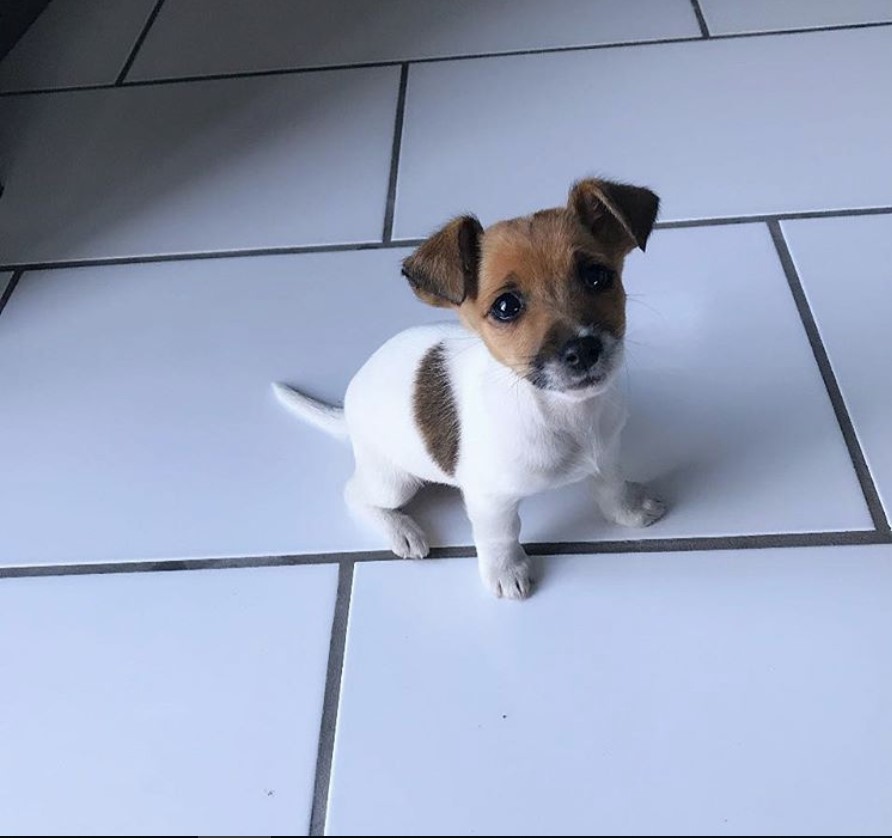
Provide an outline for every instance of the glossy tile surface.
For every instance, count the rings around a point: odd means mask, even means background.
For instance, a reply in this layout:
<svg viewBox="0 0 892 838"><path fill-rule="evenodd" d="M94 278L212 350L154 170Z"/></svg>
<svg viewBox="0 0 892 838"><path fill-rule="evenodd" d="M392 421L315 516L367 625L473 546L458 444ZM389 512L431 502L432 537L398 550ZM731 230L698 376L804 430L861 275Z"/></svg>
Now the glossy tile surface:
<svg viewBox="0 0 892 838"><path fill-rule="evenodd" d="M67 269L24 274L0 321L0 357L17 360L0 367L6 422L0 441L0 499L10 518L0 532L0 555L7 564L302 553L385 548L380 535L349 519L340 493L353 465L349 448L292 418L274 399L268 384L283 379L330 401L339 401L351 376L384 340L409 325L447 320L449 313L417 303L397 271L404 249ZM871 524L850 460L767 232L761 224L709 229L658 231L645 255L630 256L625 279L630 294L627 389L632 417L626 440L628 474L652 482L672 506L664 522L644 531L610 527L598 516L585 483L530 499L523 507L523 538L534 542L863 529ZM442 490L425 493L416 506L436 545L468 545L471 532L456 494Z"/></svg>
<svg viewBox="0 0 892 838"><path fill-rule="evenodd" d="M886 709L892 698L892 615L886 594L892 581L892 548L884 547L581 557L545 560L545 585L522 605L494 601L480 588L472 560L362 565L356 568L327 834L551 834L610 835L885 834L892 823L892 724Z"/></svg>
<svg viewBox="0 0 892 838"><path fill-rule="evenodd" d="M339 243L381 239L387 192L399 74L398 67L366 70L64 93L0 100L0 158L4 163L4 194L0 204L0 264L23 263Z"/></svg>
<svg viewBox="0 0 892 838"><path fill-rule="evenodd" d="M784 0L699 0L711 34L764 31L885 22L892 21L892 2L886 0Z"/></svg>
<svg viewBox="0 0 892 838"><path fill-rule="evenodd" d="M412 66L410 70L394 234L401 237L423 236L452 215L473 210L484 223L565 202L569 183L591 173L650 186L663 197L662 219L675 220L890 205L888 181L875 173L888 171L887 137L892 129L892 112L877 105L888 98L892 73L892 26L877 29L810 33L778 37L717 40ZM833 117L828 119L827 104L833 101Z"/></svg>
<svg viewBox="0 0 892 838"><path fill-rule="evenodd" d="M155 0L55 0L0 68L0 364L0 834L296 835L315 834L880 834L892 832L892 608L892 535L871 517L840 426L853 429L887 513L892 513L889 264L892 260L892 24L892 3L700 0L714 38L702 39L691 0L162 0L123 84L114 86ZM584 483L524 501L521 538L546 557L537 593L524 605L494 601L478 581L467 520L456 491L428 487L409 507L448 560L391 562L382 535L349 518L341 494L353 464L349 447L303 425L274 399L269 383L281 380L334 403L371 352L401 329L454 316L417 302L398 271L411 243L462 211L476 211L484 224L564 202L570 182L590 173L649 185L662 196L662 226L625 264L628 299L626 472L666 499L670 514L647 531L604 523ZM770 230L791 212L834 217L780 223L808 302L798 310ZM838 381L843 404L835 414L815 355Z"/></svg>
<svg viewBox="0 0 892 838"><path fill-rule="evenodd" d="M250 835L305 834L309 820L337 568L327 566L0 580L0 667L4 685L0 699L0 827L5 834L89 834Z"/></svg>
<svg viewBox="0 0 892 838"><path fill-rule="evenodd" d="M155 0L54 0L44 10L16 45L0 62L0 92L63 88L97 84L113 84L124 67L126 61L155 4Z"/></svg>
<svg viewBox="0 0 892 838"><path fill-rule="evenodd" d="M892 355L892 297L889 292L889 266L892 261L892 216L784 222L783 228L833 368L888 517L892 517L892 440L889 430L892 425L892 387L889 380Z"/></svg>
<svg viewBox="0 0 892 838"><path fill-rule="evenodd" d="M133 67L133 79L162 78L415 59L694 36L700 33L688 0L563 0L559 3L544 3L533 0L449 0L306 0L167 0ZM214 27L206 25L213 16Z"/></svg>
<svg viewBox="0 0 892 838"><path fill-rule="evenodd" d="M631 478L651 483L671 506L666 519L643 531L608 526L593 512L584 485L545 495L524 514L523 536L531 541L572 541L599 538L615 539L871 529L871 521L830 403L766 227L762 224L658 231L648 245L647 255L638 253L627 260L624 283L628 292L627 383L630 418L624 438L624 465Z"/></svg>
<svg viewBox="0 0 892 838"><path fill-rule="evenodd" d="M13 564L317 552L381 547L377 536L350 524L341 494L353 460L347 447L302 424L277 404L269 384L278 379L302 384L322 398L340 399L354 370L394 331L424 319L427 310L415 303L398 272L399 253L377 252L262 257L60 270L25 274L0 319L0 358L17 360L0 366L7 421L0 439L0 500L9 521L0 531L0 557Z"/></svg>

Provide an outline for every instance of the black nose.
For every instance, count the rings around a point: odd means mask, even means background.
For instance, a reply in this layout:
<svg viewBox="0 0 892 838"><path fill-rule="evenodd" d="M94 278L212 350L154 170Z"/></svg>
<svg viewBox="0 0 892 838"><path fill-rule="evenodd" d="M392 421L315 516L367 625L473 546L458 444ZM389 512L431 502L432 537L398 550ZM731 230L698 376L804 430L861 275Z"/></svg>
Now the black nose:
<svg viewBox="0 0 892 838"><path fill-rule="evenodd" d="M599 338L592 336L579 337L569 340L562 349L561 356L563 363L573 371L585 371L595 365L602 352L603 346Z"/></svg>

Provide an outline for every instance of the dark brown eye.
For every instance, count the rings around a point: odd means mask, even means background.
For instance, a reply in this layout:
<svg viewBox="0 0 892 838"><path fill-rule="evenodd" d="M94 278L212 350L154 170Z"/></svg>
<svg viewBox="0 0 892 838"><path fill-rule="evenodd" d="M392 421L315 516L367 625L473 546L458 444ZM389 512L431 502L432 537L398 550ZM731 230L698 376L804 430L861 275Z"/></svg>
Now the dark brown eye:
<svg viewBox="0 0 892 838"><path fill-rule="evenodd" d="M509 322L514 320L523 312L523 300L518 294L511 292L506 292L497 297L490 309L490 315L496 320L500 322Z"/></svg>
<svg viewBox="0 0 892 838"><path fill-rule="evenodd" d="M615 277L615 272L611 269L597 263L591 262L584 262L580 264L579 271L580 276L583 282L589 290L602 291L609 289L613 284Z"/></svg>

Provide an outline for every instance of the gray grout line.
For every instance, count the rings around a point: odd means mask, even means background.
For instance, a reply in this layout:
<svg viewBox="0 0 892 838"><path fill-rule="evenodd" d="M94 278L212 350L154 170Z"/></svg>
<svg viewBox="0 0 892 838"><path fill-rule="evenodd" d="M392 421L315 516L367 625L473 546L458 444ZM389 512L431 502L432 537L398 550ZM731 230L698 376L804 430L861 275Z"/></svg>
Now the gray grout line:
<svg viewBox="0 0 892 838"><path fill-rule="evenodd" d="M164 0L158 0L149 15L115 82L114 86L118 87L123 85L126 77L134 61L162 7Z"/></svg>
<svg viewBox="0 0 892 838"><path fill-rule="evenodd" d="M852 546L878 544L892 544L892 538L889 534L870 530L856 531L790 533L725 536L707 536L598 542L572 542L552 544L525 544L528 555L540 556L589 554L593 556L630 553L673 553L781 548Z"/></svg>
<svg viewBox="0 0 892 838"><path fill-rule="evenodd" d="M319 245L301 245L235 250L181 253L141 256L108 257L28 263L12 263L0 266L0 271L30 271L169 262L276 255L293 255L317 253L331 253L416 247L424 240L418 238L384 241L371 241L354 243ZM681 229L746 224L772 223L777 221L828 218L843 218L892 214L892 206L880 207L793 212L740 216L717 217L687 220L657 222L654 229Z"/></svg>
<svg viewBox="0 0 892 838"><path fill-rule="evenodd" d="M313 800L308 834L312 836L324 835L329 792L342 678L355 564L349 561L340 563L339 570L337 595L331 631L327 671L317 755Z"/></svg>
<svg viewBox="0 0 892 838"><path fill-rule="evenodd" d="M404 63L401 68L397 105L395 120L390 172L388 186L383 233L383 243L391 244L395 208L398 171L403 131L404 116L406 100L409 67L408 63Z"/></svg>
<svg viewBox="0 0 892 838"><path fill-rule="evenodd" d="M0 313L1 315L10 298L22 275L23 271L17 269L13 274L9 281L0 298Z"/></svg>
<svg viewBox="0 0 892 838"><path fill-rule="evenodd" d="M672 44L701 43L706 40L713 41L809 34L819 32L857 30L892 26L892 21L874 22L751 32L712 34L707 38L702 35L584 45L445 56L372 62L360 62L332 65L275 69L151 79L111 84L101 84L0 92L0 97L24 96L109 89L177 84L228 79L248 78L388 67L398 67L405 63L421 64L561 53L568 52L581 52Z"/></svg>
<svg viewBox="0 0 892 838"><path fill-rule="evenodd" d="M892 206L804 211L796 211L773 213L732 216L670 221L659 221L654 225L655 229L676 229L743 224L765 223L776 221L855 217L892 214Z"/></svg>
<svg viewBox="0 0 892 838"><path fill-rule="evenodd" d="M826 350L821 339L820 332L809 305L797 270L779 222L775 220L767 223L779 258L831 402L874 525L879 532L890 533L890 526L867 463Z"/></svg>
<svg viewBox="0 0 892 838"><path fill-rule="evenodd" d="M524 544L528 554L536 556L550 556L587 554L596 555L628 553L663 553L808 547L850 546L872 544L892 544L892 534L887 530L842 531L634 539L615 541L537 542ZM171 572L313 565L403 561L388 550L363 551L308 554L163 560L151 561L34 565L0 567L0 578L38 578L67 576ZM472 545L432 548L429 560L443 560L474 557L476 552Z"/></svg>
<svg viewBox="0 0 892 838"><path fill-rule="evenodd" d="M702 10L700 5L699 0L691 0L691 4L699 27L703 38L710 38L711 36Z"/></svg>
<svg viewBox="0 0 892 838"><path fill-rule="evenodd" d="M299 555L273 555L188 559L173 559L146 561L92 562L85 563L12 566L0 567L0 578L19 578L171 572L316 565L323 564L335 564L345 561L385 561L394 558L392 553L383 550L354 553L337 552Z"/></svg>
<svg viewBox="0 0 892 838"><path fill-rule="evenodd" d="M234 250L180 253L140 256L108 257L29 263L14 263L8 266L0 266L0 271L18 270L29 271L108 266L232 258L243 258L259 256L346 252L385 249L413 246L422 241L418 239L389 242L372 241L355 243L318 245L300 245Z"/></svg>
<svg viewBox="0 0 892 838"><path fill-rule="evenodd" d="M889 524L871 476L779 224L780 220L890 214L892 207L748 216L658 223L657 228L672 229L758 223L768 225L849 451L877 531L805 533L654 539L599 542L537 543L527 545L528 552L534 556L592 554L644 553L879 544L891 544ZM353 553L223 558L12 567L0 568L0 578L14 578L332 564L338 564L338 583L331 632L319 736L309 835L324 835L326 821L355 566L357 562L402 561L386 551L364 551ZM382 66L401 66L401 71L382 241L335 245L316 245L213 252L23 264L0 268L15 271L0 300L0 315L25 270L36 270L271 255L359 251L415 246L420 240L393 241L392 236L409 64L542 54L697 41L702 38L683 38L572 47L376 63L128 82L124 81L165 0L157 0L114 85L96 85L40 91L12 92L1 96L153 85ZM698 0L691 1L703 39L725 39L877 27L890 24L860 24L809 29L711 36ZM444 559L474 555L473 546L433 549L432 558Z"/></svg>

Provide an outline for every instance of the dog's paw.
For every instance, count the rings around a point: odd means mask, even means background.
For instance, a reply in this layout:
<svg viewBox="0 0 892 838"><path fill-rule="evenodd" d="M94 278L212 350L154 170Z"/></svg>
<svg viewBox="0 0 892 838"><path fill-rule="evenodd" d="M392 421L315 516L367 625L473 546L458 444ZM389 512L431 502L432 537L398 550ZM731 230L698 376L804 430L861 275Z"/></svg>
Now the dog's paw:
<svg viewBox="0 0 892 838"><path fill-rule="evenodd" d="M424 532L416 522L409 516L403 513L393 512L389 522L389 533L392 552L400 558L417 559L425 558L429 553L430 549Z"/></svg>
<svg viewBox="0 0 892 838"><path fill-rule="evenodd" d="M661 500L650 494L647 488L641 484L629 482L625 484L625 491L622 499L611 511L611 517L614 522L620 525L630 527L648 527L663 517L666 512L666 506Z"/></svg>
<svg viewBox="0 0 892 838"><path fill-rule="evenodd" d="M497 566L489 565L481 565L481 575L486 586L496 597L517 600L522 600L528 598L532 592L534 582L532 572L532 565L530 559L525 556Z"/></svg>

